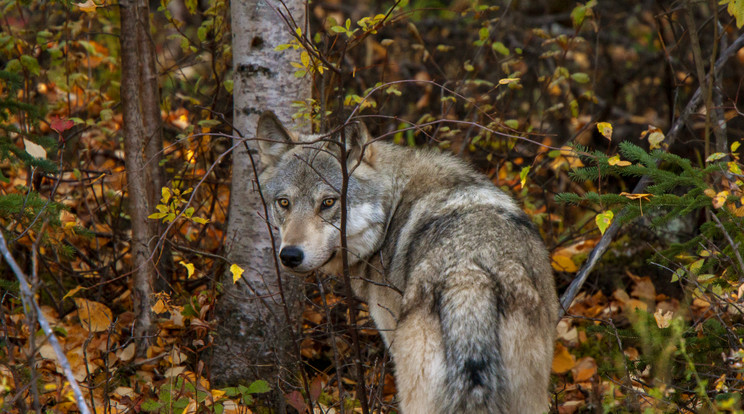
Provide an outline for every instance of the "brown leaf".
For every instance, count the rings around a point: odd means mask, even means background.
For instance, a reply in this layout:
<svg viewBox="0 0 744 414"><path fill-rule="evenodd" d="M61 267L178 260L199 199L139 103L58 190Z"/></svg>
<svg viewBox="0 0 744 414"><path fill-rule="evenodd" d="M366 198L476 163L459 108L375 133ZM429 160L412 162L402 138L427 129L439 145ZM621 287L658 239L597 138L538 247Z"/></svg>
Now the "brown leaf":
<svg viewBox="0 0 744 414"><path fill-rule="evenodd" d="M649 277L642 277L637 280L632 291L630 295L638 298L643 299L656 300L656 293L655 288Z"/></svg>
<svg viewBox="0 0 744 414"><path fill-rule="evenodd" d="M293 391L290 393L285 395L288 404L294 408L300 413L304 413L307 412L308 408L305 402L303 397L299 391Z"/></svg>

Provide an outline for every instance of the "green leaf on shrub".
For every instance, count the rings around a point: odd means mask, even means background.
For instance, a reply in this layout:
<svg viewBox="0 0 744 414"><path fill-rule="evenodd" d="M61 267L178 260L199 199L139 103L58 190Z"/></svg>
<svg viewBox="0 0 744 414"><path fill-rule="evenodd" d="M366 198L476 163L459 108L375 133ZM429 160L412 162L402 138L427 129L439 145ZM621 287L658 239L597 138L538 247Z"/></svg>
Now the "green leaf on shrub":
<svg viewBox="0 0 744 414"><path fill-rule="evenodd" d="M612 222L614 214L611 210L600 213L596 216L595 221L601 233L603 235Z"/></svg>

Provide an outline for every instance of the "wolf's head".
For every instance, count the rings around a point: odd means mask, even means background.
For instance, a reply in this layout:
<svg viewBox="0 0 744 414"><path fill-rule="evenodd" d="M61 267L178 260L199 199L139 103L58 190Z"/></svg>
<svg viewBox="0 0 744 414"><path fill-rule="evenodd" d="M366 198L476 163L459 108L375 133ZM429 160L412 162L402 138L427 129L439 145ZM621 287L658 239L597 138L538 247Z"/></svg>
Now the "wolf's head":
<svg viewBox="0 0 744 414"><path fill-rule="evenodd" d="M340 242L342 174L340 159L341 151L339 138L320 135L295 136L286 129L272 112L265 112L259 119L256 133L261 159L266 168L260 177L262 191L269 210L270 222L280 230L281 242L279 254L282 264L294 272L304 273L319 269L338 274L342 263ZM375 178L375 146L371 141L363 124L350 124L344 128L343 134L346 142L347 170L352 172L347 184L347 224L346 231L350 265L366 259L382 244L390 204L382 189L386 184Z"/></svg>

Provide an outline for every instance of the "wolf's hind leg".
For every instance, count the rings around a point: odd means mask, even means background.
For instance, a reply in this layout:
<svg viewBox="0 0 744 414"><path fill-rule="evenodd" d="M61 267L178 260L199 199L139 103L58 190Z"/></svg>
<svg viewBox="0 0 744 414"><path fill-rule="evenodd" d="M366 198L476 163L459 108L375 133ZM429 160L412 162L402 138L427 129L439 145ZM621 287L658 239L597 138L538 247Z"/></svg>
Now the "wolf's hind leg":
<svg viewBox="0 0 744 414"><path fill-rule="evenodd" d="M445 393L444 380L446 373L440 323L437 315L428 308L419 308L411 310L399 323L391 345L391 350L396 366L396 380L402 414L434 414L439 412L437 401Z"/></svg>

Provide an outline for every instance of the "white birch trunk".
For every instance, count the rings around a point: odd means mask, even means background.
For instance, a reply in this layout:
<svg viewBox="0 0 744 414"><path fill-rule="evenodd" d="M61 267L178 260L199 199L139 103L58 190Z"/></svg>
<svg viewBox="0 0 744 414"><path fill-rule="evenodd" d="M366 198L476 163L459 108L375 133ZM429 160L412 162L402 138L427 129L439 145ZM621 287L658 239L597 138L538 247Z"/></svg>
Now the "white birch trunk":
<svg viewBox="0 0 744 414"><path fill-rule="evenodd" d="M256 182L248 153L242 144L232 154L233 161L231 195L225 249L228 260L244 269L243 278L250 288L242 280L234 285L229 271L222 277L224 291L217 306L219 325L211 366L212 380L219 384L251 381L257 379L267 380L276 389L296 382L295 349L291 332L297 324L288 324L287 315L296 322L302 293L301 281L290 275L283 275L281 281L289 312L285 311L273 258L273 251L264 216L264 209L255 186ZM310 98L311 86L309 77L296 78L289 61L299 61L299 52L291 49L280 52L273 51L277 45L291 42L292 37L287 27L272 7L282 7L278 1L254 0L236 0L231 4L233 45L234 87L234 125L246 138L254 137L257 121L261 112L271 108L283 122L289 122L294 111L290 102ZM285 1L295 20L301 25L305 18L305 2L301 0ZM248 141L248 146L256 149L256 142ZM279 406L283 399L279 393ZM256 163L258 158L253 150Z"/></svg>

